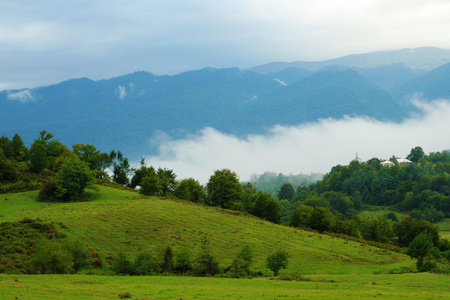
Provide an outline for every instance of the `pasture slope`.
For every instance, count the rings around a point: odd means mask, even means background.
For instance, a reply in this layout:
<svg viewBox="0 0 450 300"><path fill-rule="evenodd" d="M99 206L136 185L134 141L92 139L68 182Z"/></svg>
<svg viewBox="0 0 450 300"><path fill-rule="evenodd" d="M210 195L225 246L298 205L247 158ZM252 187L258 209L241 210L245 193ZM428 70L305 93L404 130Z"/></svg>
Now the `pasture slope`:
<svg viewBox="0 0 450 300"><path fill-rule="evenodd" d="M267 276L271 274L265 266L265 257L278 248L284 248L290 255L289 267L280 274L300 273L312 281L287 281L271 280L267 277L241 280L218 278L164 277L121 277L77 275L49 275L43 276L13 275L0 275L0 299L37 299L117 299L119 294L129 292L134 299L203 299L240 298L247 299L284 297L289 298L303 297L319 298L332 295L339 296L372 297L377 294L396 298L414 296L433 299L450 295L449 276L429 274L391 274L414 268L414 262L405 255L354 242L273 224L259 219L215 208L177 200L143 196L135 192L100 186L92 201L75 203L44 203L36 201L38 191L0 195L0 222L21 220L26 217L34 218L65 225L59 229L66 234L68 239L78 239L99 251L102 257L124 251L132 257L140 251L158 252L170 242L175 253L182 248L188 248L195 254L203 237L209 241L222 266L228 266L242 244L248 244L254 252L254 270L261 271Z"/></svg>

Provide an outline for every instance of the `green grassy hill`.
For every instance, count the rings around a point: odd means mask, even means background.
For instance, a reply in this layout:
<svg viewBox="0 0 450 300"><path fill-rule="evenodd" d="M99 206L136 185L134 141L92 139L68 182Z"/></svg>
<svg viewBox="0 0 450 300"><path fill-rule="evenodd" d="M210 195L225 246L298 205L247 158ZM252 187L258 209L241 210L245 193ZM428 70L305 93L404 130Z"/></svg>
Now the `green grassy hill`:
<svg viewBox="0 0 450 300"><path fill-rule="evenodd" d="M90 246L96 248L103 257L123 251L133 255L141 251L150 251L157 252L170 242L175 252L182 248L189 248L194 252L199 248L202 238L206 237L211 244L222 266L227 266L243 244L248 244L254 252L254 269L269 273L265 266L265 259L268 254L279 248L285 249L290 255L289 268L280 273L299 272L303 274L346 274L385 273L405 267L412 268L415 262L404 255L358 243L274 224L251 217L182 201L143 196L135 192L100 186L92 201L76 203L44 203L36 201L38 191L0 195L0 222L20 220L24 218L39 218L45 221L64 224L69 229L59 228L71 239L79 239Z"/></svg>

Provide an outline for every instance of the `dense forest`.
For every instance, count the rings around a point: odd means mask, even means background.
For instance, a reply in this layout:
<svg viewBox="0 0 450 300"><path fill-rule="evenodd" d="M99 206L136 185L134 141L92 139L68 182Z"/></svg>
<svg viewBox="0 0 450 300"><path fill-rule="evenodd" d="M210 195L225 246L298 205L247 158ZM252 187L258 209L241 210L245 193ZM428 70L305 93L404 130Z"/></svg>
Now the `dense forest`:
<svg viewBox="0 0 450 300"><path fill-rule="evenodd" d="M297 176L268 173L252 177L256 182L240 182L237 174L229 169L215 170L205 187L193 178L177 180L174 170L147 166L143 158L138 169L132 168L127 159L120 151L102 152L92 145L76 144L70 149L44 129L28 149L17 133L12 138L1 136L0 141L0 193L7 193L40 189L38 201L62 202L75 201L89 201L96 189L95 184L112 185L137 190L144 195L176 198L258 217L277 224L324 232L371 243L381 247L401 251L399 247L408 247L420 236L436 259L450 258L450 242L440 237L438 228L434 223L450 216L450 151L425 154L420 146L413 148L405 161L393 156L388 164L375 157L364 163L356 159L345 166L337 165L320 180L318 174ZM380 206L389 207L391 212L382 217L366 218L358 216L363 210ZM434 265L423 267L423 255L417 259L419 270L431 269ZM278 190L275 198L273 194L274 188Z"/></svg>

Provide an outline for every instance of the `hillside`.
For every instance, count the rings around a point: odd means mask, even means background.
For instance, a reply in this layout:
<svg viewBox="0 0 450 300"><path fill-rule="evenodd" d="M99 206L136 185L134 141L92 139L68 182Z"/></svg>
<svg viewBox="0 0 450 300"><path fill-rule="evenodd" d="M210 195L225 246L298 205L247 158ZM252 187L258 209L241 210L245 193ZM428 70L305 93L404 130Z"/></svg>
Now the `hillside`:
<svg viewBox="0 0 450 300"><path fill-rule="evenodd" d="M35 201L37 192L0 195L0 222L20 220L25 217L42 219L46 221L64 224L68 229L60 228L71 239L79 239L98 250L103 256L123 250L133 255L140 251L160 251L167 242L171 243L175 252L182 248L197 249L202 238L206 237L213 247L223 266L229 265L234 255L243 244L247 244L253 249L255 258L255 269L269 272L265 268L265 256L278 248L284 248L290 255L290 263L286 273L299 272L303 274L357 274L379 272L383 273L404 267L412 267L415 263L404 255L345 240L277 225L251 217L227 213L219 209L173 200L142 196L135 192L101 187L92 202L66 203L43 203Z"/></svg>
<svg viewBox="0 0 450 300"><path fill-rule="evenodd" d="M421 95L427 100L442 99L450 99L450 63L441 66L416 78L412 79L393 90L396 97L406 97L417 93Z"/></svg>
<svg viewBox="0 0 450 300"><path fill-rule="evenodd" d="M408 109L403 107L391 96L360 74L351 70L321 71L306 77L294 70L294 74L284 74L301 80L287 86L268 76L235 68L225 69L206 68L173 76L158 76L144 72L138 72L107 80L94 81L87 78L69 80L55 85L33 89L0 92L0 124L2 135L11 136L19 132L26 145L31 144L37 133L44 129L61 138L61 142L69 146L79 142L85 144L94 144L103 151L120 150L130 159L137 160L144 154L155 153L149 141L162 132L176 139L185 137L207 127L212 127L220 131L242 137L251 134L261 134L275 125L296 125L321 118L340 118L346 115L364 115L385 120L397 121L408 115Z"/></svg>

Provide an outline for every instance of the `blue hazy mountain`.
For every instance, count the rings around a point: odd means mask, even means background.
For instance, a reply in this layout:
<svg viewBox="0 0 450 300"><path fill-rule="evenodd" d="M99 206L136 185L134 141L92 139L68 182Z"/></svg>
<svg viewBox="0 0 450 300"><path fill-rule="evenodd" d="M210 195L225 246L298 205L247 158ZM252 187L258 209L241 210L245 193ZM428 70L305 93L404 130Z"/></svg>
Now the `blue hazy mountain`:
<svg viewBox="0 0 450 300"><path fill-rule="evenodd" d="M415 78L401 85L393 90L393 94L399 98L410 97L416 94L420 95L424 98L429 100L440 99L450 99L450 62L433 70Z"/></svg>
<svg viewBox="0 0 450 300"><path fill-rule="evenodd" d="M291 67L302 68L315 71L329 65L339 65L351 68L358 68L369 69L389 65L401 63L414 70L419 70L428 71L450 62L450 50L431 47L420 47L422 48L407 49L388 51L380 51L361 54L353 54L337 58L327 60L311 62L299 61L287 63L288 62L274 62L250 68L249 70L263 74L280 71Z"/></svg>
<svg viewBox="0 0 450 300"><path fill-rule="evenodd" d="M449 84L450 65L446 64L426 73L421 69L415 69L404 63L393 63L365 68L355 66L349 67L342 64L326 64L315 70L290 66L265 74L236 68L220 69L207 68L183 73L172 76L160 76L145 72L138 72L105 80L94 81L87 78L74 79L45 87L0 92L0 134L11 137L18 132L28 146L44 128L69 147L78 142L93 144L102 151L120 150L133 160L154 151L152 141L156 137L166 134L175 139L194 134L205 127L213 127L221 131L242 137L251 134L261 134L274 125L295 125L323 118L341 118L345 115L354 116L369 116L380 120L399 121L406 117L413 108L404 100L406 96L416 92L422 93L431 100L435 98L450 98Z"/></svg>

